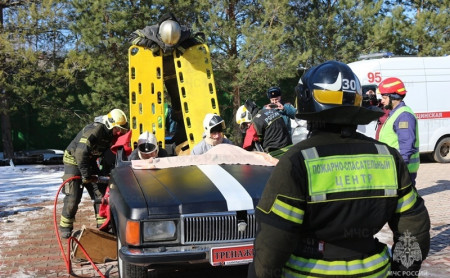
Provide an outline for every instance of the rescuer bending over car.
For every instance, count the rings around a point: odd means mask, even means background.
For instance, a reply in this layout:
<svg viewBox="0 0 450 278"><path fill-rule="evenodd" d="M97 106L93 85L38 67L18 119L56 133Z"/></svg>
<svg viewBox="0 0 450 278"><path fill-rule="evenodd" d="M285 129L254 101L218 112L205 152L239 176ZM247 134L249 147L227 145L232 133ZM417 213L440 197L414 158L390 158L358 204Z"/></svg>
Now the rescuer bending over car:
<svg viewBox="0 0 450 278"><path fill-rule="evenodd" d="M135 31L130 35L129 42L133 45L143 46L149 48L154 54L158 54L161 49L163 53L163 68L164 84L170 97L171 107L171 119L176 122L176 128L172 139L176 145L186 142L187 138L183 118L179 90L179 86L177 82L175 66L173 56L174 50L183 53L192 46L197 45L202 45L205 41L205 35L201 32L193 32L191 28L180 24L176 17L171 12L162 16L157 24L151 25Z"/></svg>
<svg viewBox="0 0 450 278"><path fill-rule="evenodd" d="M244 138L243 141L243 148L249 151L272 152L280 149L292 144L291 136L290 136L289 131L281 115L277 109L259 109L253 100L247 100L244 105L239 107L236 114L236 122L239 126Z"/></svg>
<svg viewBox="0 0 450 278"><path fill-rule="evenodd" d="M80 201L83 193L83 188L87 189L91 199L95 201L94 206L98 228L102 225L107 218L98 216L100 202L106 189L107 184L97 184L97 177L99 170L97 163L97 159L102 157L105 152L111 147L113 142L121 135L128 131L128 124L126 116L122 110L118 109L113 109L107 115L96 117L93 123L87 125L80 131L65 150L63 159L64 167L63 181L75 176L81 176L81 179L74 179L70 181L65 185L64 190L65 195L64 199L64 203L59 226L61 237L66 238L70 237L73 229L73 225Z"/></svg>
<svg viewBox="0 0 450 278"><path fill-rule="evenodd" d="M256 210L257 232L254 244L255 254L253 262L249 268L249 277L358 277L417 276L422 262L427 256L430 245L430 220L423 200L412 185L407 167L399 153L394 148L356 132L357 124L367 124L384 113L361 108L362 94L359 80L347 65L336 61L330 61L312 68L301 78L296 88L298 117L307 121L311 137L291 147L280 159L267 182ZM392 258L386 245L379 242L374 236L378 232L387 222L394 233L394 244L392 248Z"/></svg>

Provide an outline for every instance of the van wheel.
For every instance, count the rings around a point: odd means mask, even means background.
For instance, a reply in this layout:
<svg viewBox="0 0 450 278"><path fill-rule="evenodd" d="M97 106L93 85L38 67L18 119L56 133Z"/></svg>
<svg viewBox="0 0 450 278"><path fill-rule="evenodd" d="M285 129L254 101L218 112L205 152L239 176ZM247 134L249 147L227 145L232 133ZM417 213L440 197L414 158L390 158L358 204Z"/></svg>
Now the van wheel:
<svg viewBox="0 0 450 278"><path fill-rule="evenodd" d="M444 137L446 138L442 138L438 143L434 151L433 156L434 160L441 163L450 163L450 137Z"/></svg>

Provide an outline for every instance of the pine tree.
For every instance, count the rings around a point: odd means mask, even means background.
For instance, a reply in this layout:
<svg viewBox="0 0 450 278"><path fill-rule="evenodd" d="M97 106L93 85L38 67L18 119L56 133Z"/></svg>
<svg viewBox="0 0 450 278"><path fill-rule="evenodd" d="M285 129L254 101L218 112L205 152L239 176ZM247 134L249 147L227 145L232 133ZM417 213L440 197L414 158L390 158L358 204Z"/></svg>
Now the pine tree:
<svg viewBox="0 0 450 278"><path fill-rule="evenodd" d="M11 1L11 4L2 6L2 28L0 36L0 86L2 93L2 139L5 157L13 157L14 153L12 142L15 139L19 139L18 135L29 130L34 123L44 126L49 123L58 122L55 111L61 106L51 100L59 84L55 83L57 69L63 60L67 39L60 31L64 28L63 5L49 1ZM10 117L25 114L26 121L11 125ZM24 137L26 147L31 138ZM46 132L41 129L41 135ZM14 138L11 132L14 131Z"/></svg>
<svg viewBox="0 0 450 278"><path fill-rule="evenodd" d="M211 51L215 81L221 112L227 123L227 127L234 130L234 138L240 137L234 122L235 111L245 99L252 98L262 105L268 102L264 92L272 85L280 85L284 93L283 99L293 102L295 98L294 87L303 70L327 60L351 62L357 59L359 55L388 50L396 55L415 55L424 56L449 54L450 46L448 31L450 16L447 2L438 0L426 1L388 1L348 0L342 1L320 0L307 1L229 0L199 0L181 1L177 0L133 1L105 0L94 1L86 0L36 1L4 1L0 5L3 23L0 29L0 91L3 147L7 157L13 153L11 131L7 131L10 116L22 115L30 130L36 125L45 129L52 125L61 125L60 131L52 136L65 140L72 138L82 126L113 108L128 110L128 37L133 31L156 23L163 14L173 12L182 24L192 27L194 32L204 32Z"/></svg>
<svg viewBox="0 0 450 278"><path fill-rule="evenodd" d="M291 16L290 1L236 1L199 1L199 7L202 11L199 15L197 28L205 32L212 50L212 57L215 73L217 90L222 110L229 127L236 127L234 116L241 102L247 99L253 99L261 105L268 101L265 93L270 86L279 85L283 79L295 77L297 68L304 54L293 51L295 44L296 30L292 27L296 20ZM234 138L240 138L238 129L234 128Z"/></svg>

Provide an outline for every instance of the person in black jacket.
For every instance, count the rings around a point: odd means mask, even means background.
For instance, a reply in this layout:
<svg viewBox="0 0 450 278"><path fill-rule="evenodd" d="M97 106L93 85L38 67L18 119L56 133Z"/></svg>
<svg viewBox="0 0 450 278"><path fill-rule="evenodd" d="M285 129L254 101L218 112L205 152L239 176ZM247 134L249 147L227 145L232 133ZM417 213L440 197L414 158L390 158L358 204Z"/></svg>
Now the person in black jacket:
<svg viewBox="0 0 450 278"><path fill-rule="evenodd" d="M244 137L243 148L250 151L255 150L263 152L269 152L277 150L292 144L291 136L281 114L275 109L265 109L259 110L259 109L253 100L247 100L238 110L236 114L236 121L240 126L240 130L245 134Z"/></svg>
<svg viewBox="0 0 450 278"><path fill-rule="evenodd" d="M430 245L430 219L423 200L412 185L407 166L396 149L356 132L357 125L369 123L384 113L361 107L362 97L361 85L357 77L346 64L335 61L330 61L312 68L303 75L297 87L297 117L308 121L310 137L291 147L280 159L268 180L256 209L257 232L254 244L255 253L253 262L249 267L248 277L323 277L399 277L418 276L422 261L427 257ZM387 222L394 235L392 254L386 244L379 242L375 236Z"/></svg>
<svg viewBox="0 0 450 278"><path fill-rule="evenodd" d="M265 109L273 109L277 110L277 112L281 114L286 125L289 133L292 137L291 119L293 120L295 119L296 109L292 104L282 101L282 95L281 88L276 86L274 86L269 88L267 92L267 96L270 102L270 103L264 106Z"/></svg>
<svg viewBox="0 0 450 278"><path fill-rule="evenodd" d="M97 226L101 226L106 219L98 215L98 207L107 185L98 183L97 182L99 172L98 161L112 145L116 138L128 131L128 123L127 118L123 111L119 109L113 109L107 115L96 117L93 123L87 125L80 131L65 150L63 159L64 167L63 181L75 176L80 176L82 179L74 179L66 183L64 190L64 204L59 225L60 235L64 238L70 237L73 229L73 225L84 188L86 188L92 200L94 200L94 209L96 214Z"/></svg>

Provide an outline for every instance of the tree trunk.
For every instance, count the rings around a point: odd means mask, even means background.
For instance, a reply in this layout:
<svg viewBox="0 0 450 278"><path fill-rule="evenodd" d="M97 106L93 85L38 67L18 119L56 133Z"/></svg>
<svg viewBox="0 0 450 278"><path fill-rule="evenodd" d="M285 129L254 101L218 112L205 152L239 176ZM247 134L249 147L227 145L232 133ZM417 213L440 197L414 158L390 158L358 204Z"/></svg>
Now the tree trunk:
<svg viewBox="0 0 450 278"><path fill-rule="evenodd" d="M13 159L14 157L14 150L12 140L12 135L10 117L8 113L9 112L8 95L3 89L3 93L1 95L0 103L0 107L1 115L0 113L1 121L2 138L3 150L3 155L4 159Z"/></svg>
<svg viewBox="0 0 450 278"><path fill-rule="evenodd" d="M9 101L8 103L9 95L4 88L0 88L0 110L2 138L3 152L3 159L14 159L14 150L12 140L11 124L10 120L9 111ZM0 5L0 33L3 33L3 11L4 5ZM4 65L4 60L2 56L2 60L0 64Z"/></svg>

